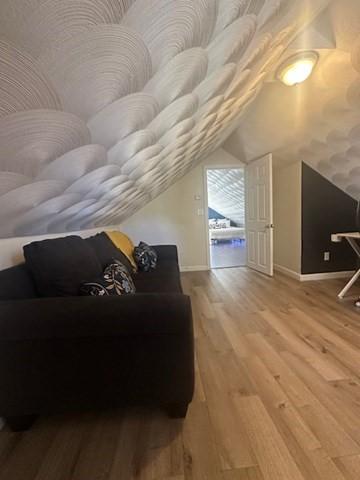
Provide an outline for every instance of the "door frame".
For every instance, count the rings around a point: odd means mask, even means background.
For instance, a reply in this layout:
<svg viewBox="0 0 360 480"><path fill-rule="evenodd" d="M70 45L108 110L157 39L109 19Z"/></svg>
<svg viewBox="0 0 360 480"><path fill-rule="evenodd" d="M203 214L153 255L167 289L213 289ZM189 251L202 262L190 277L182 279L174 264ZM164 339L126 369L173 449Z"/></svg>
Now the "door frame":
<svg viewBox="0 0 360 480"><path fill-rule="evenodd" d="M210 270L212 269L211 265L210 246L209 228L208 215L208 207L209 209L208 200L208 191L207 174L208 170L219 170L240 169L244 169L244 179L245 177L245 170L246 164L242 163L240 164L223 164L205 165L203 168L203 180L204 202L203 200L204 208L204 225L206 244L206 255L207 269ZM245 221L245 232L246 230L246 219ZM245 199L246 197L246 191L245 193ZM246 188L246 185L243 186Z"/></svg>

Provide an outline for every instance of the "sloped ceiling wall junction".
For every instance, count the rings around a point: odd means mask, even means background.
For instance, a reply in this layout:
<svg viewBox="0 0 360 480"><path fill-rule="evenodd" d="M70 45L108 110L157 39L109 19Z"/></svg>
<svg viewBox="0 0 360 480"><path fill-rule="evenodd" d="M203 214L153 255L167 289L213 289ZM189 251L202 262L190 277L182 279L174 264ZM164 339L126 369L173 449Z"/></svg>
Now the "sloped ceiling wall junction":
<svg viewBox="0 0 360 480"><path fill-rule="evenodd" d="M295 34L313 14L326 4L326 0L143 0L0 0L0 237L6 237L71 231L118 223L165 190L221 144L236 127L247 106L252 102L261 88L266 75L273 67Z"/></svg>
<svg viewBox="0 0 360 480"><path fill-rule="evenodd" d="M303 161L308 165L356 200L360 200L360 2L356 0L335 0L322 13L311 27L311 24L296 42L296 48L317 50L320 56L320 61L312 77L303 84L293 88L286 87L279 82L271 82L267 83L248 112L240 121L240 126L226 142L225 147L232 153L242 151L243 160L247 161L272 151L278 165L288 162ZM284 53L284 58L295 52L290 45L288 50Z"/></svg>

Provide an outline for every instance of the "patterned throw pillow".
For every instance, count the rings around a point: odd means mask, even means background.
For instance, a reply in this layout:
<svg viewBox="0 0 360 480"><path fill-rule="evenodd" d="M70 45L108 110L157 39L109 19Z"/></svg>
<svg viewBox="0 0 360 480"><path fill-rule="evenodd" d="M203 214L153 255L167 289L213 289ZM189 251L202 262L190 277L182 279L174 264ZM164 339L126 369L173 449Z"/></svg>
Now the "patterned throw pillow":
<svg viewBox="0 0 360 480"><path fill-rule="evenodd" d="M134 248L134 253L133 255L139 270L142 271L147 272L151 270L156 268L157 262L157 255L155 250L144 242L140 242L138 246Z"/></svg>
<svg viewBox="0 0 360 480"><path fill-rule="evenodd" d="M94 281L83 283L80 288L80 295L101 296L117 295L134 294L136 291L132 278L127 269L120 261L113 259L112 263L107 266L104 271L102 276Z"/></svg>

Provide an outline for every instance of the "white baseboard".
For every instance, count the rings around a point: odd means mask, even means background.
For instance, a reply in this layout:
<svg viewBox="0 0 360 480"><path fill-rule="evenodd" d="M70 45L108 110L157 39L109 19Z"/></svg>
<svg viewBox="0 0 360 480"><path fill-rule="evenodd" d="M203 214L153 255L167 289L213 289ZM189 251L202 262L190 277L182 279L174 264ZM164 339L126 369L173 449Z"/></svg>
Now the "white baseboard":
<svg viewBox="0 0 360 480"><path fill-rule="evenodd" d="M180 266L180 272L189 272L202 271L206 271L211 269L208 266L204 265L199 265L197 266Z"/></svg>
<svg viewBox="0 0 360 480"><path fill-rule="evenodd" d="M354 275L355 271L343 271L339 272L329 272L325 273L307 274L302 274L300 279L302 282L307 281L317 281L334 279L338 279L349 278Z"/></svg>
<svg viewBox="0 0 360 480"><path fill-rule="evenodd" d="M318 281L334 279L350 278L355 272L353 271L328 272L324 273L306 274L301 274L291 270L283 266L279 265L274 265L274 269L288 276L301 282L312 281Z"/></svg>
<svg viewBox="0 0 360 480"><path fill-rule="evenodd" d="M283 266L276 264L274 264L274 270L282 273L294 279L301 281L301 274L294 271Z"/></svg>

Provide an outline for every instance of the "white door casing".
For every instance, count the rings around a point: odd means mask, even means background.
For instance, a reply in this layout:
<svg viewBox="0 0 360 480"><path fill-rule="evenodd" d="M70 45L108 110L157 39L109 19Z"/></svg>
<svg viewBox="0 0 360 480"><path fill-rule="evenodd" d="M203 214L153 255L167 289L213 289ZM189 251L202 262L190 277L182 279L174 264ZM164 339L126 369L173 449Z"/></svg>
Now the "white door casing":
<svg viewBox="0 0 360 480"><path fill-rule="evenodd" d="M245 205L246 219L247 259L248 267L270 276L273 276L273 205L272 178L272 155L269 154L265 156L253 161L246 166L245 173L245 184L246 200Z"/></svg>

